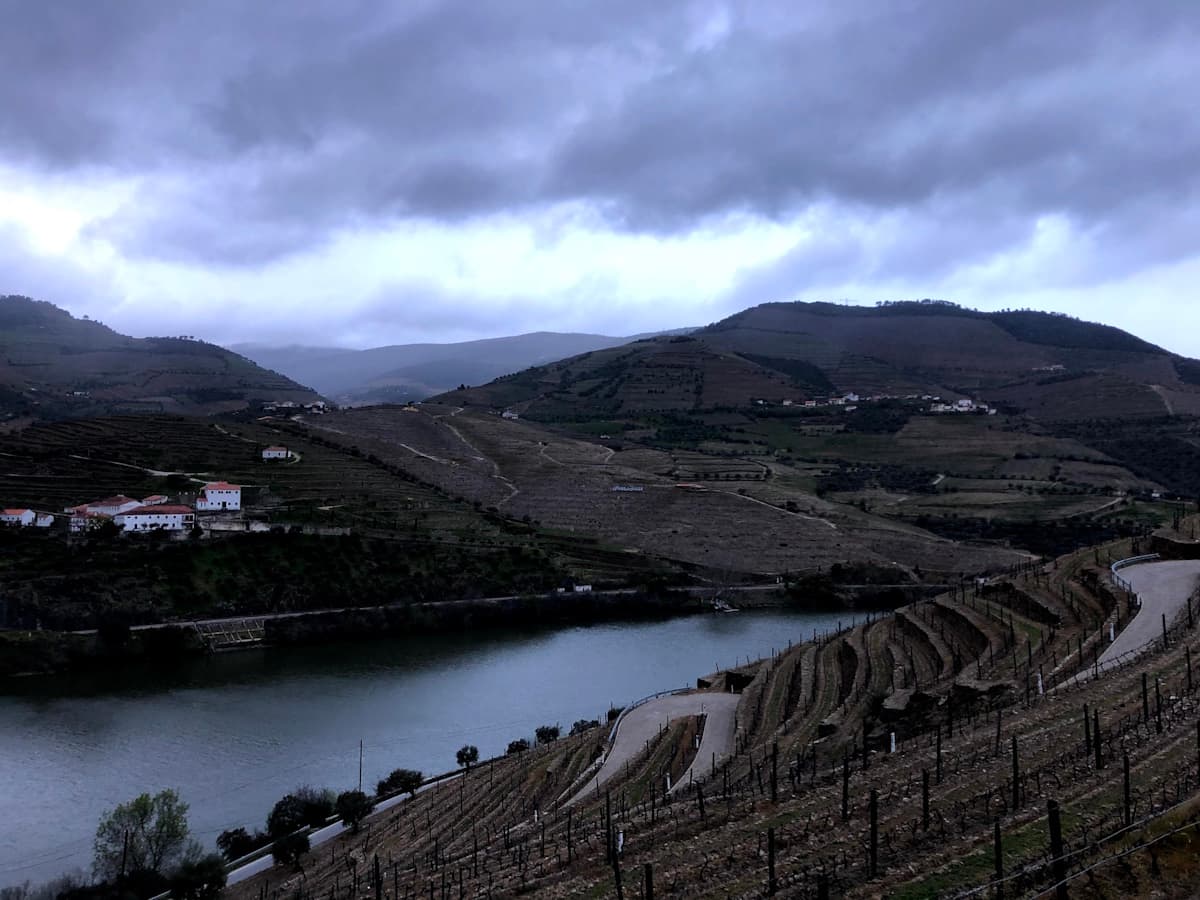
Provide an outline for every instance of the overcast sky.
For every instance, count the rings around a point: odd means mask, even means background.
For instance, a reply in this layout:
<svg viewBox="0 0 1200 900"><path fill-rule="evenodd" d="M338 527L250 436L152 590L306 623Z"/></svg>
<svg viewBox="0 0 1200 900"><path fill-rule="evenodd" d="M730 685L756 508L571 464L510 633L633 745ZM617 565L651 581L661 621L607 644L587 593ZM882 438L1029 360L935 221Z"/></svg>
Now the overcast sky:
<svg viewBox="0 0 1200 900"><path fill-rule="evenodd" d="M944 0L690 2L510 0L296 0L286 3L138 0L0 0L0 291L43 298L132 334L195 334L215 341L367 345L423 340L455 340L544 329L627 333L706 323L760 301L942 298L983 308L1036 307L1113 323L1177 351L1200 357L1200 115L1200 4L1190 0Z"/></svg>

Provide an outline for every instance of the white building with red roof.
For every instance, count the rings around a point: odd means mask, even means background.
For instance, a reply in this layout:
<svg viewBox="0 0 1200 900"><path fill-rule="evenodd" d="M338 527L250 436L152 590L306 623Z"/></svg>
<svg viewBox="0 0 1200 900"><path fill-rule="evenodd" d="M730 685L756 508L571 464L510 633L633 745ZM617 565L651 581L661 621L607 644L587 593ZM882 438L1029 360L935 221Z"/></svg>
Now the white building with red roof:
<svg viewBox="0 0 1200 900"><path fill-rule="evenodd" d="M25 508L7 508L0 511L0 524L21 527L26 527L34 525L37 519L37 515L33 510Z"/></svg>
<svg viewBox="0 0 1200 900"><path fill-rule="evenodd" d="M134 532L155 531L180 531L192 528L195 523L195 511L189 506L163 503L137 507L113 517L113 522L124 531Z"/></svg>
<svg viewBox="0 0 1200 900"><path fill-rule="evenodd" d="M206 484L196 503L196 509L200 511L232 511L241 509L241 486L222 481Z"/></svg>
<svg viewBox="0 0 1200 900"><path fill-rule="evenodd" d="M290 458L290 452L285 446L271 446L262 450L262 460L285 460Z"/></svg>
<svg viewBox="0 0 1200 900"><path fill-rule="evenodd" d="M92 513L98 513L105 516L112 517L118 514L135 508L143 504L139 501L124 495L118 495L111 497L85 504L86 510Z"/></svg>

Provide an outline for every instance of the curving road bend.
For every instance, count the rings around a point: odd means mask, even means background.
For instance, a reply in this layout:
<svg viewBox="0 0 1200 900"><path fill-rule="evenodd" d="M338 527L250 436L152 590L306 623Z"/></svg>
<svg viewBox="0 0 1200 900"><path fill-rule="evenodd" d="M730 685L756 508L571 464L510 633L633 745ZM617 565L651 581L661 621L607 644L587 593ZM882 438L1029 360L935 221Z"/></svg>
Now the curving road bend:
<svg viewBox="0 0 1200 900"><path fill-rule="evenodd" d="M706 718L696 759L671 790L687 783L691 775L700 778L709 773L714 753L718 763L733 751L735 724L734 714L741 695L713 692L696 692L663 696L647 702L629 711L620 721L612 748L594 777L567 802L570 806L590 792L595 792L644 751L647 742L657 737L661 728L677 718L704 714Z"/></svg>
<svg viewBox="0 0 1200 900"><path fill-rule="evenodd" d="M1138 612L1100 657L1100 666L1126 653L1144 646L1162 635L1162 618L1165 614L1168 625L1186 608L1187 601L1200 584L1200 560L1150 562L1134 565L1121 570L1121 576L1126 579L1143 604Z"/></svg>

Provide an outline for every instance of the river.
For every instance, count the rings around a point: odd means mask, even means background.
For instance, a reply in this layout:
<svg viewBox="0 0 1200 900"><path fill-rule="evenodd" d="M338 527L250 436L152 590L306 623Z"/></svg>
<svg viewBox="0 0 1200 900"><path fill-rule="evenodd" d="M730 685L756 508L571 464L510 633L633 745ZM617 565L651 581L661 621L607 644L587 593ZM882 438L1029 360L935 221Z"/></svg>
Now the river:
<svg viewBox="0 0 1200 900"><path fill-rule="evenodd" d="M564 734L578 718L602 718L610 705L622 705L659 690L694 685L697 676L760 656L851 620L847 613L807 613L775 610L547 630L509 630L318 647L261 649L216 655L169 671L86 679L19 679L2 686L0 701L0 886L45 880L90 865L92 835L102 813L140 793L175 787L190 806L192 834L209 848L222 830L240 825L261 828L274 801L302 783L343 790L358 784L359 742L363 744L363 787L370 792L378 780L396 767L416 768L430 774L453 769L456 750L465 743L477 745L483 758L502 753L511 739L530 736L539 724L561 724Z"/></svg>

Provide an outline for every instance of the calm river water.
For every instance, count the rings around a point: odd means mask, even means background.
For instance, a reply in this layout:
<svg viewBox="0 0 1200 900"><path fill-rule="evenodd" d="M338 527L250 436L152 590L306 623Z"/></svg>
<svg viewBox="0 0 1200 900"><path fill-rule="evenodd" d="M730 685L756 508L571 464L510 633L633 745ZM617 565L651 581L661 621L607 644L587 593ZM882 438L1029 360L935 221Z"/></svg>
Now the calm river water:
<svg viewBox="0 0 1200 900"><path fill-rule="evenodd" d="M384 774L399 766L435 773L453 769L456 748L475 743L484 757L502 753L510 740L531 734L540 724L559 723L566 732L576 719L602 717L610 705L622 705L659 690L694 684L696 677L807 638L849 619L849 615L765 611L549 630L518 630L313 648L246 651L200 660L169 674L80 682L26 678L0 687L0 793L0 886L39 881L91 864L91 837L101 814L140 792L174 787L191 806L190 823L197 838L210 847L221 830L239 825L261 828L274 801L301 783L344 790L357 784L360 739L364 745L363 785L369 791Z"/></svg>

